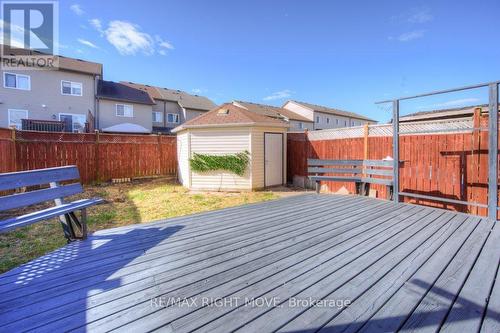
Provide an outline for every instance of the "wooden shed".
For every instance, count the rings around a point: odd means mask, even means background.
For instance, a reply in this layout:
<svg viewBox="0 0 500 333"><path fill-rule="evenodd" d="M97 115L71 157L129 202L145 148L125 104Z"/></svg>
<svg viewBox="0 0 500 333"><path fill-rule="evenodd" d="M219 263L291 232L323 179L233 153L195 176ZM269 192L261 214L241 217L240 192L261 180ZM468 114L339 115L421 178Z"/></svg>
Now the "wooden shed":
<svg viewBox="0 0 500 333"><path fill-rule="evenodd" d="M231 104L224 104L218 108L208 112L179 126L172 131L177 134L177 149L179 181L187 188L195 190L228 191L255 190L273 186L286 184L286 133L288 124L282 120L255 113ZM237 153L249 152L249 162L243 175L238 175L232 172L224 170L214 170L199 172L192 170L190 160L196 154L225 156L239 154Z"/></svg>

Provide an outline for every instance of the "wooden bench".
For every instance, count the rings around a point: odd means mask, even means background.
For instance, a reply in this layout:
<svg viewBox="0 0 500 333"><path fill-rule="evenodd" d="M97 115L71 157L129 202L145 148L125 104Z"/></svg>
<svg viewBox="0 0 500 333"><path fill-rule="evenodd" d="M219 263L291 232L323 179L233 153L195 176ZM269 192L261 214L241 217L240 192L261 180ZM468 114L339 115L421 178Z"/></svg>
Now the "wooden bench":
<svg viewBox="0 0 500 333"><path fill-rule="evenodd" d="M59 216L63 230L68 242L79 239L85 239L87 235L86 216L86 208L98 204L105 203L103 199L97 198L76 200L71 202L65 202L63 198L83 192L82 186L79 182L79 172L77 166L60 167L0 174L0 191L8 191L17 190L16 193L0 196L0 212L20 208L54 200L55 206L14 217L0 220L0 233L4 233L15 229L33 224L37 222ZM80 218L76 216L75 211L81 211ZM34 188L34 190L26 191L26 188Z"/></svg>
<svg viewBox="0 0 500 333"><path fill-rule="evenodd" d="M319 193L320 189L320 181L327 181L352 182L356 183L356 194L368 195L370 184L379 184L387 186L387 198L391 200L393 189L393 160L332 160L308 159L308 169L309 179L316 182L316 192Z"/></svg>

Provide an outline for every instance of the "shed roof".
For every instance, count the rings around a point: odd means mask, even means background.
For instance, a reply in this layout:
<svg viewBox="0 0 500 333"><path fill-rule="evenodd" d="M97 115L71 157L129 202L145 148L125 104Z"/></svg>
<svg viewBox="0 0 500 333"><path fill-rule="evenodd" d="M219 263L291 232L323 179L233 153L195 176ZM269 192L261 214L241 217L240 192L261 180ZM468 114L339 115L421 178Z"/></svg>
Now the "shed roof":
<svg viewBox="0 0 500 333"><path fill-rule="evenodd" d="M155 103L153 101L150 97L149 94L143 91L120 83L109 81L100 80L98 83L97 96L99 98L116 100L134 103L151 105Z"/></svg>
<svg viewBox="0 0 500 333"><path fill-rule="evenodd" d="M282 127L288 127L288 125L285 121L256 113L230 103L226 103L217 108L188 121L172 130L175 133L185 129L193 128L214 127L248 126L259 126Z"/></svg>
<svg viewBox="0 0 500 333"><path fill-rule="evenodd" d="M307 118L292 111L279 107L249 102L235 100L233 103L243 107L250 111L255 113L264 115L275 118L282 118L284 117L288 119L293 120L312 123L313 121Z"/></svg>
<svg viewBox="0 0 500 333"><path fill-rule="evenodd" d="M362 115L356 113L329 107L319 105L303 102L292 100L291 100L284 103L292 102L303 106L311 110L318 112L326 113L330 114L337 115L363 120L374 122L376 122L376 121L372 119Z"/></svg>
<svg viewBox="0 0 500 333"><path fill-rule="evenodd" d="M400 116L400 122L417 121L431 119L446 119L453 118L466 117L471 116L476 108L481 108L482 111L487 111L489 105L483 104L481 105L477 105L454 108L434 110L421 111L402 116Z"/></svg>
<svg viewBox="0 0 500 333"><path fill-rule="evenodd" d="M182 107L188 109L203 110L208 111L218 106L206 97L197 95L193 95L186 92L180 90L176 90L154 86L122 81L121 83L128 86L147 92L150 96L153 99L176 102Z"/></svg>

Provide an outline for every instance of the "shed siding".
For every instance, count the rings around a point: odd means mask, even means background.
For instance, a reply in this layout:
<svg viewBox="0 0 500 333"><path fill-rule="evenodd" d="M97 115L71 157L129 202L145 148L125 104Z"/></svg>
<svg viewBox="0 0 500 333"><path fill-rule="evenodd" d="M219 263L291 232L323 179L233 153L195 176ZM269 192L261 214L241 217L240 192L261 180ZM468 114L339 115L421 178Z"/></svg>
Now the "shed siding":
<svg viewBox="0 0 500 333"><path fill-rule="evenodd" d="M178 167L178 172L179 182L184 186L189 188L190 186L189 177L190 173L189 166L189 156L190 152L189 145L189 132L184 132L177 134L177 145Z"/></svg>
<svg viewBox="0 0 500 333"><path fill-rule="evenodd" d="M217 155L240 153L246 150L250 152L250 131L248 128L236 129L223 129L220 128L216 129L191 130L191 155L195 153ZM239 176L232 173L221 171L217 171L202 173L197 173L191 170L191 188L199 190L249 190L252 188L250 167L243 176Z"/></svg>

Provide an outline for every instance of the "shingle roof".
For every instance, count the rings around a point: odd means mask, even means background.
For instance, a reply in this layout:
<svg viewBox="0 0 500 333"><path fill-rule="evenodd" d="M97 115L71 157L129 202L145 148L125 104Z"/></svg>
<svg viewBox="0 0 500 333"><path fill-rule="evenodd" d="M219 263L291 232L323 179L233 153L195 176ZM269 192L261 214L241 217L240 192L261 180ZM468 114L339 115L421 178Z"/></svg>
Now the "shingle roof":
<svg viewBox="0 0 500 333"><path fill-rule="evenodd" d="M466 107L443 109L435 110L421 111L405 115L400 117L400 121L424 120L425 119L448 118L453 118L470 116L474 113L474 109L479 107L484 110L487 109L488 105L482 104L483 105L464 106Z"/></svg>
<svg viewBox="0 0 500 333"><path fill-rule="evenodd" d="M276 127L288 127L286 122L247 110L230 103L226 103L217 108L188 121L181 125L175 128L172 132L177 132L183 129L190 128L204 127L227 126L233 125L248 126L258 125Z"/></svg>
<svg viewBox="0 0 500 333"><path fill-rule="evenodd" d="M94 75L102 75L102 64L94 62L79 59L56 55L58 62L58 70L65 70ZM4 48L3 49L6 55L48 55L38 51L28 49L16 48L11 48L7 45L0 44L0 48Z"/></svg>
<svg viewBox="0 0 500 333"><path fill-rule="evenodd" d="M292 111L279 107L242 101L235 101L232 103L236 103L253 112L271 117L278 118L282 118L284 117L293 120L305 122L314 122L309 119Z"/></svg>
<svg viewBox="0 0 500 333"><path fill-rule="evenodd" d="M365 116L355 113L334 108L303 102L292 100L290 101L300 105L301 105L314 111L331 114L343 116L351 118L359 119L373 122L377 122L376 121Z"/></svg>
<svg viewBox="0 0 500 333"><path fill-rule="evenodd" d="M189 109L203 110L207 111L213 109L218 106L206 97L197 95L193 95L183 91L164 88L154 86L146 85L130 82L122 82L121 83L147 92L153 99L177 102L179 103L181 107Z"/></svg>
<svg viewBox="0 0 500 333"><path fill-rule="evenodd" d="M98 83L97 96L99 98L118 100L123 101L135 103L153 105L154 103L149 94L144 91L137 89L131 87L120 83L109 81L100 80Z"/></svg>

